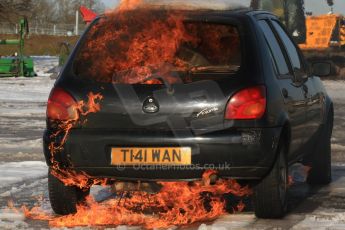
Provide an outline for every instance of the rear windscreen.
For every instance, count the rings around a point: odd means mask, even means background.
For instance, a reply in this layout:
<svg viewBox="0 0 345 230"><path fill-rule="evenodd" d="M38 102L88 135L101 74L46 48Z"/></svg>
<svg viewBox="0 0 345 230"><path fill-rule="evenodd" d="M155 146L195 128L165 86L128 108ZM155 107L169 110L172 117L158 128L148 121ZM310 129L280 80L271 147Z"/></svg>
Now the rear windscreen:
<svg viewBox="0 0 345 230"><path fill-rule="evenodd" d="M163 79L174 83L176 76L181 75L203 73L235 73L241 68L241 48L239 32L237 26L231 25L190 21L182 13L156 12L148 12L126 12L119 15L109 15L101 19L90 28L81 44L74 62L74 70L77 76L92 78L98 81L131 84L161 84Z"/></svg>

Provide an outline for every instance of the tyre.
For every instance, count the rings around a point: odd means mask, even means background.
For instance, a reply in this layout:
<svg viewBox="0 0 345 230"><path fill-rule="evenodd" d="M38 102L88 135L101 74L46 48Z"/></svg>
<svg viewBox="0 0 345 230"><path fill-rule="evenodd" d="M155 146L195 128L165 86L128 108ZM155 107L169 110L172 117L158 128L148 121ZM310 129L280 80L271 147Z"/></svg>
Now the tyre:
<svg viewBox="0 0 345 230"><path fill-rule="evenodd" d="M51 174L49 169L48 176L48 183L49 197L52 209L57 214L62 215L66 215L76 213L77 209L76 208L77 204L83 202L89 194L90 190L82 190L74 186L68 186L64 185L61 181Z"/></svg>
<svg viewBox="0 0 345 230"><path fill-rule="evenodd" d="M259 218L271 219L278 218L282 218L286 214L287 208L287 198L288 178L288 174L287 157L285 144L281 141L278 147L276 161L271 171L254 189L253 199L255 215Z"/></svg>
<svg viewBox="0 0 345 230"><path fill-rule="evenodd" d="M333 122L330 118L321 130L320 136L311 162L311 169L307 179L307 182L312 185L325 185L329 184L332 180L332 176L331 171L332 171L331 164L331 139L333 126Z"/></svg>

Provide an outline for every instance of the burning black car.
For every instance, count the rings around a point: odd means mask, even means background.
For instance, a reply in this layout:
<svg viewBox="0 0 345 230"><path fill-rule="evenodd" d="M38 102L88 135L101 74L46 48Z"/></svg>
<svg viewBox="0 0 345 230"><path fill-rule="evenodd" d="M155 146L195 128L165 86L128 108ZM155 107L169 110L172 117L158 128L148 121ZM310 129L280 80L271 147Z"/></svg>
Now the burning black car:
<svg viewBox="0 0 345 230"><path fill-rule="evenodd" d="M98 18L92 23L75 48L51 92L47 109L47 128L44 135L44 152L49 167L49 190L52 207L56 213L67 214L75 212L77 203L85 198L91 185L97 183L109 183L113 180L128 181L187 181L200 180L205 170L214 170L218 177L254 181L254 206L256 216L262 218L278 218L284 216L286 211L288 180L288 165L301 161L312 168L308 180L312 184L328 184L331 180L331 160L330 141L333 123L333 105L318 76L327 75L331 67L326 63L318 63L311 67L305 62L303 56L276 17L269 13L249 10L199 11L151 9L138 9L119 12Z"/></svg>

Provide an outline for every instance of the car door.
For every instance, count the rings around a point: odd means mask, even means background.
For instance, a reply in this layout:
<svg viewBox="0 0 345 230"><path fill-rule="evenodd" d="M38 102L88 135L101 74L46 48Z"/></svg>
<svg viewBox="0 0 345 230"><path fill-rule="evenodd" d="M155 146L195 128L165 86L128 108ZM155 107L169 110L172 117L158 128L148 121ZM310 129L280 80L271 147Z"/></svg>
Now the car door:
<svg viewBox="0 0 345 230"><path fill-rule="evenodd" d="M281 92L284 99L284 103L285 111L287 111L289 117L291 129L291 143L290 148L289 159L294 159L302 145L304 133L304 127L306 118L305 111L305 98L302 85L295 83L293 73L290 65L289 60L278 39L270 24L269 20L260 20L259 24L263 32L267 42L268 47L270 48L270 52L274 68L276 71L278 81Z"/></svg>
<svg viewBox="0 0 345 230"><path fill-rule="evenodd" d="M320 123L321 105L321 98L315 87L314 82L313 84L314 79L307 77L306 65L303 59L299 49L292 40L286 32L278 21L272 19L272 24L278 35L288 55L290 62L292 66L296 84L300 84L302 89L306 104L305 103L306 115L306 121L304 126L305 133L303 141L303 144L307 143L316 132L318 128Z"/></svg>

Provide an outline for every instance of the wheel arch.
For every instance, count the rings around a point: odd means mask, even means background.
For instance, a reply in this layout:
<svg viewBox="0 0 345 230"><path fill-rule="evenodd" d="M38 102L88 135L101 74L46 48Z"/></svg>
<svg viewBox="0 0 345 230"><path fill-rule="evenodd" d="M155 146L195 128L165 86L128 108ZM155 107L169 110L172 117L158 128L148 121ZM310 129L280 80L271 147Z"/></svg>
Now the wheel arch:
<svg viewBox="0 0 345 230"><path fill-rule="evenodd" d="M324 91L323 98L324 96L324 101L325 111L323 111L327 114L331 109L333 112L334 107L333 102L329 95L325 92Z"/></svg>
<svg viewBox="0 0 345 230"><path fill-rule="evenodd" d="M288 153L290 149L291 137L291 125L289 117L287 113L281 113L277 120L277 125L282 128L281 129L278 140L277 141L277 145L282 139L285 141L286 145L285 145L287 149L286 150L287 154Z"/></svg>
<svg viewBox="0 0 345 230"><path fill-rule="evenodd" d="M286 152L288 155L289 149L290 151L291 135L291 126L289 121L285 121L284 125L282 127L279 139L279 143L280 141L284 141L285 143Z"/></svg>
<svg viewBox="0 0 345 230"><path fill-rule="evenodd" d="M326 113L324 117L325 117L326 121L329 118L331 118L331 121L333 125L334 117L334 105L332 100L327 96L326 99L326 109L325 113ZM330 116L332 117L329 117Z"/></svg>
<svg viewBox="0 0 345 230"><path fill-rule="evenodd" d="M334 120L334 105L332 99L327 95L325 98L325 102L323 114L322 119L320 126L321 127L325 125L326 125L327 122L331 122L331 133L332 135Z"/></svg>

